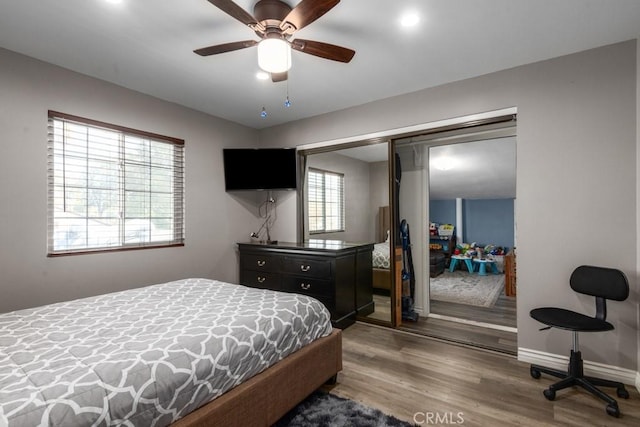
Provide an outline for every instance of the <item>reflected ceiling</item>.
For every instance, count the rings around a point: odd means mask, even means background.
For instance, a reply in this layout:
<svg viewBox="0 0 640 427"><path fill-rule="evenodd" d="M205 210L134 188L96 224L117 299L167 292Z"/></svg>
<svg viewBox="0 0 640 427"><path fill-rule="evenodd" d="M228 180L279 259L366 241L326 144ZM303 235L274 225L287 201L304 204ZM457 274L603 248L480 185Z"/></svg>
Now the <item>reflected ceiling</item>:
<svg viewBox="0 0 640 427"><path fill-rule="evenodd" d="M430 199L453 199L457 198L476 199L516 198L516 136L438 146L429 148L430 175ZM338 150L339 154L369 162L386 161L388 154L387 144L376 144ZM398 148L405 153L402 157L404 162L416 160L415 154L410 146ZM404 171L422 167L422 159L418 158L419 165L410 165L405 163L402 167Z"/></svg>
<svg viewBox="0 0 640 427"><path fill-rule="evenodd" d="M435 147L429 148L430 176L430 199L451 199L455 198L472 199L516 198L516 137L509 137L492 140L480 141Z"/></svg>

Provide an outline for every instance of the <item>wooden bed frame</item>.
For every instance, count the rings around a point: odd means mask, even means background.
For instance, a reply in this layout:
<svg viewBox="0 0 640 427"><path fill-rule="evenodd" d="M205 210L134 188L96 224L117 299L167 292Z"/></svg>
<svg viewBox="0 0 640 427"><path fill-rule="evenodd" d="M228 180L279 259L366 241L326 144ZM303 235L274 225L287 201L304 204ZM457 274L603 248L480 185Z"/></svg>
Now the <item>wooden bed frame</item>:
<svg viewBox="0 0 640 427"><path fill-rule="evenodd" d="M173 427L238 426L270 426L314 391L327 382L335 382L338 372L342 370L342 330L334 328L331 335L319 339L290 355L271 367L172 424Z"/></svg>
<svg viewBox="0 0 640 427"><path fill-rule="evenodd" d="M377 231L377 242L384 242L387 237L387 231L391 230L390 225L390 213L389 206L381 206L378 211L377 224L378 222ZM373 269L373 288L386 290L390 291L392 282L391 271L390 269L374 268Z"/></svg>
<svg viewBox="0 0 640 427"><path fill-rule="evenodd" d="M373 268L373 278L372 282L373 284L373 288L385 290L390 290L391 280L391 274L390 269Z"/></svg>

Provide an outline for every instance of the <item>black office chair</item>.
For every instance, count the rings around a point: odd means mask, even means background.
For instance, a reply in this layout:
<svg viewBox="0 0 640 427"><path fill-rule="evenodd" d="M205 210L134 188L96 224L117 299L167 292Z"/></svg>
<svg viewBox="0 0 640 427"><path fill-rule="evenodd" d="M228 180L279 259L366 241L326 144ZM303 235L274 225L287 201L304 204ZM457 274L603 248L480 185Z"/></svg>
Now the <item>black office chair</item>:
<svg viewBox="0 0 640 427"><path fill-rule="evenodd" d="M606 300L624 301L630 293L627 279L623 272L616 269L591 266L579 266L572 272L570 279L570 286L576 292L596 297L596 313L594 317L561 308L549 307L531 309L530 316L534 319L549 326L539 329L544 330L553 327L573 331L573 345L567 372L531 364L530 371L531 376L536 379L540 378L542 372L562 379L544 390L543 394L549 400L555 400L556 391L573 386L580 386L608 403L606 413L618 418L620 414L617 401L600 390L595 386L615 387L618 397L628 399L629 395L623 383L583 375L583 362L578 343L578 332L596 332L613 330L614 326L606 320Z"/></svg>

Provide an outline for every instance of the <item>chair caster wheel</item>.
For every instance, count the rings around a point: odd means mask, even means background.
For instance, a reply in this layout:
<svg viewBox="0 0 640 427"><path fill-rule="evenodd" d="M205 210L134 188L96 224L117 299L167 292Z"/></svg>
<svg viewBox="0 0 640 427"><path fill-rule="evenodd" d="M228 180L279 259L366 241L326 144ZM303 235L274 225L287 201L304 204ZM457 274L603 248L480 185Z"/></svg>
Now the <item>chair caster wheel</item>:
<svg viewBox="0 0 640 427"><path fill-rule="evenodd" d="M535 379L539 379L541 377L541 373L540 372L537 368L531 367L530 369L530 373L531 377Z"/></svg>
<svg viewBox="0 0 640 427"><path fill-rule="evenodd" d="M555 390L549 389L545 389L543 392L544 395L548 400L553 401L555 398L556 394Z"/></svg>
<svg viewBox="0 0 640 427"><path fill-rule="evenodd" d="M620 412L618 406L616 405L609 404L608 406L607 404L606 410L607 414L614 417L619 418L620 414Z"/></svg>
<svg viewBox="0 0 640 427"><path fill-rule="evenodd" d="M621 388L617 388L616 392L617 396L621 398L628 399L629 397L629 392L623 387L619 387Z"/></svg>

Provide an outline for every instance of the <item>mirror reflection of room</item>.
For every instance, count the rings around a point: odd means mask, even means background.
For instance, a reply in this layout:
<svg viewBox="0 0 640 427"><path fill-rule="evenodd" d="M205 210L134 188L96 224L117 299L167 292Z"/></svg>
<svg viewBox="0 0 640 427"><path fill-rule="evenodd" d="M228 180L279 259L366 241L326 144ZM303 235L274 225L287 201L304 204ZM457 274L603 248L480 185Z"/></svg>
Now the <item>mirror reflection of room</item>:
<svg viewBox="0 0 640 427"><path fill-rule="evenodd" d="M429 246L430 268L430 311L434 314L515 328L515 290L506 268L510 268L509 259L515 257L515 203L516 199L515 166L515 137L509 137L432 147L429 150Z"/></svg>
<svg viewBox="0 0 640 427"><path fill-rule="evenodd" d="M372 258L373 269L372 276L374 311L362 317L375 322L391 323L391 301L390 297L391 281L390 265L391 251L389 244L390 223L389 208L389 188L388 143L385 142L310 154L306 155L304 207L304 240L338 240L353 243L374 243ZM335 198L335 203L326 203L331 198Z"/></svg>
<svg viewBox="0 0 640 427"><path fill-rule="evenodd" d="M414 308L419 314L418 321L402 321L401 329L411 332L515 354L517 350L516 289L516 228L515 219L516 197L516 123L505 116L506 120L468 128L447 129L394 140L394 148L401 166L401 183L398 193L399 218L407 220L411 226L413 237L412 247L415 276ZM481 281L489 282L490 286L478 285Z"/></svg>

